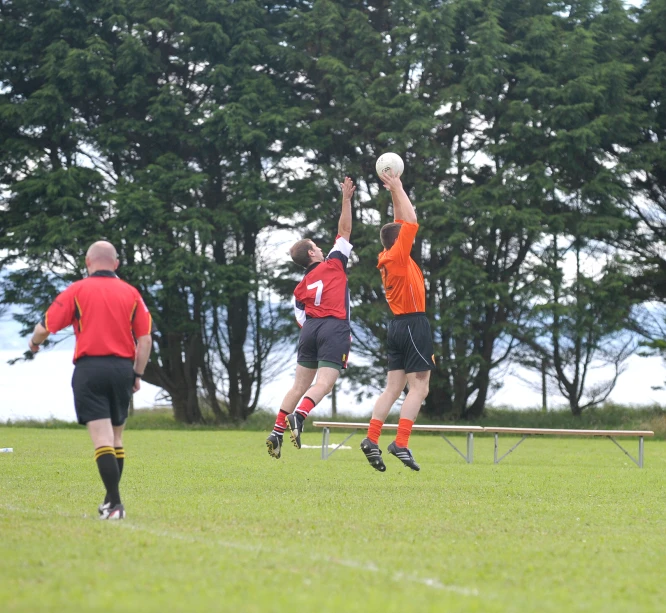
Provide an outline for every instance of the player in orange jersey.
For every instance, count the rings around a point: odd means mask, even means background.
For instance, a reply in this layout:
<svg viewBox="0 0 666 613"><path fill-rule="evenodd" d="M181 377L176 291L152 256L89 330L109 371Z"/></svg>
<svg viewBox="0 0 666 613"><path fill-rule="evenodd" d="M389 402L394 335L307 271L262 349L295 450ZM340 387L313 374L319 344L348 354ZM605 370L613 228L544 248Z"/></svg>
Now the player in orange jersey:
<svg viewBox="0 0 666 613"><path fill-rule="evenodd" d="M386 470L378 444L383 424L390 410L408 384L409 391L402 405L396 440L388 445L387 451L402 461L404 465L416 471L420 470L408 446L412 426L429 391L430 371L435 368L431 328L425 313L425 287L422 272L411 256L411 250L418 228L416 213L399 177L383 174L381 178L385 188L391 192L394 210L394 222L384 225L379 234L384 249L379 255L377 267L380 271L387 301L395 317L389 322L388 335L388 372L386 388L376 401L367 435L360 445L369 462L375 469L382 472Z"/></svg>

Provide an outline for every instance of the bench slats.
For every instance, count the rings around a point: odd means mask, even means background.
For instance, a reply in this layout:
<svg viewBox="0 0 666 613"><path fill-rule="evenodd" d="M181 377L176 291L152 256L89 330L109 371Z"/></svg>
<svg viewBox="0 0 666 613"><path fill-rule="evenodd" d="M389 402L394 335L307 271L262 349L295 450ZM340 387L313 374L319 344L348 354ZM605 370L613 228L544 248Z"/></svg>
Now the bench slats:
<svg viewBox="0 0 666 613"><path fill-rule="evenodd" d="M654 431L622 430L601 430L526 428L469 426L441 425L422 425L416 424L412 427L412 431L455 432L520 434L527 435L531 434L538 435L610 436L645 437L654 437ZM338 428L351 428L360 429L369 427L369 423L353 422L339 422L313 421L313 427ZM397 430L398 424L384 424L382 429Z"/></svg>
<svg viewBox="0 0 666 613"><path fill-rule="evenodd" d="M531 428L495 427L484 427L483 432L488 433L523 434L562 435L595 436L620 436L643 437L650 437L654 436L654 431L648 431L621 430L559 429Z"/></svg>
<svg viewBox="0 0 666 613"><path fill-rule="evenodd" d="M644 460L644 437L654 437L654 432L646 430L606 430L572 429L526 428L441 425L425 425L419 424L412 427L412 431L422 431L439 432L441 437L470 465L473 460L473 444L474 434L494 434L494 463L498 464L502 459L512 452L531 435L579 436L596 437L607 437L629 457L639 468L643 468ZM328 453L330 430L336 428L357 430L369 428L369 423L362 422L314 421L312 426L323 428L322 459L326 460L337 448ZM499 434L509 434L522 435L519 441L499 458L498 444ZM639 437L638 445L639 449L637 458L633 457L616 439L616 437ZM444 433L455 433L467 433L467 455L463 454L447 437ZM390 430L397 430L398 424L384 424L383 428ZM344 441L353 436L355 432L351 432Z"/></svg>
<svg viewBox="0 0 666 613"><path fill-rule="evenodd" d="M419 430L422 431L445 432L483 432L483 427L477 426L464 426L442 425L423 425L415 424L412 428L413 431ZM313 421L313 427L340 428L354 428L359 429L363 428L368 429L369 423L345 422L333 422ZM384 424L382 429L393 430L397 430L398 424Z"/></svg>

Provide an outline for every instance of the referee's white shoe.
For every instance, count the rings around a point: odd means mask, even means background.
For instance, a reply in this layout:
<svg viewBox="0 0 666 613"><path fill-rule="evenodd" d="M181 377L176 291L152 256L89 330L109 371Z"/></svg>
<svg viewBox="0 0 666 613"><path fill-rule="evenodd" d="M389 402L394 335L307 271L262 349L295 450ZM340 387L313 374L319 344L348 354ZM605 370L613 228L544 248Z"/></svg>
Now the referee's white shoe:
<svg viewBox="0 0 666 613"><path fill-rule="evenodd" d="M124 507L121 503L112 507L109 502L104 504L105 505L100 505L101 510L100 515L100 520L120 520L125 518L125 512Z"/></svg>

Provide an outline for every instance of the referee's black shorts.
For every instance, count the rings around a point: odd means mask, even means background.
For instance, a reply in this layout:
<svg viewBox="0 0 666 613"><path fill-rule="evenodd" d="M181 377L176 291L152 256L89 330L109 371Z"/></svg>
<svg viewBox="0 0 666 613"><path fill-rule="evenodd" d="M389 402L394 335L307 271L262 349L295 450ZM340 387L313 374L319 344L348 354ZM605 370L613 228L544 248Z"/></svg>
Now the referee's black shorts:
<svg viewBox="0 0 666 613"><path fill-rule="evenodd" d="M72 382L77 419L79 423L84 425L91 421L102 419L111 419L112 425L117 426L123 425L127 418L134 383L133 366L133 361L127 358L112 356L84 356L76 361Z"/></svg>
<svg viewBox="0 0 666 613"><path fill-rule="evenodd" d="M403 370L407 373L429 371L435 369L433 343L430 325L425 313L412 313L403 315L399 315L389 322L388 333L388 370Z"/></svg>

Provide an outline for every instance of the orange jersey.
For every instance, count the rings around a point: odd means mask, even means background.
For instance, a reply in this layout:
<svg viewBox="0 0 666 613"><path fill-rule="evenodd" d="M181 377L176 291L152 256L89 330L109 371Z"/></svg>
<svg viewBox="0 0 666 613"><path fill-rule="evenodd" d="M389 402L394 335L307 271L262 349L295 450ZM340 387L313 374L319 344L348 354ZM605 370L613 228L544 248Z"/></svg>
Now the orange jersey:
<svg viewBox="0 0 666 613"><path fill-rule="evenodd" d="M387 301L394 315L399 315L418 312L425 312L425 286L422 272L410 255L413 243L419 226L415 223L411 223L400 220L395 220L402 225L397 240L389 250L382 251L379 255L377 267L381 273Z"/></svg>

